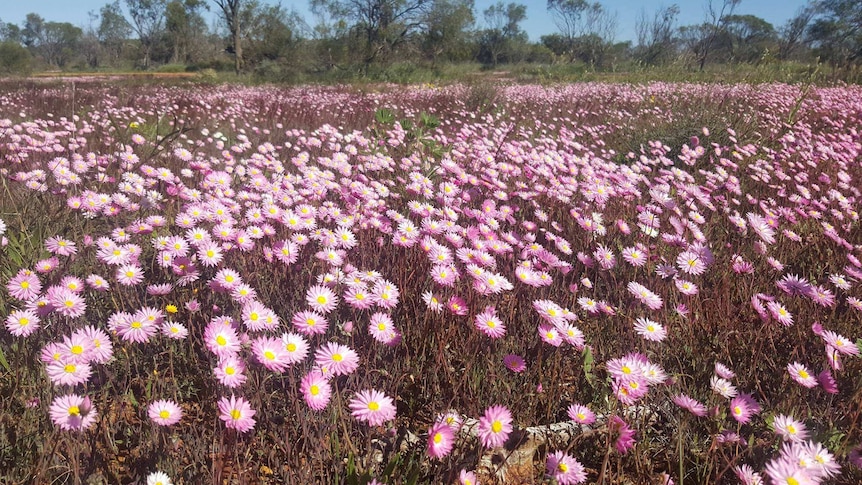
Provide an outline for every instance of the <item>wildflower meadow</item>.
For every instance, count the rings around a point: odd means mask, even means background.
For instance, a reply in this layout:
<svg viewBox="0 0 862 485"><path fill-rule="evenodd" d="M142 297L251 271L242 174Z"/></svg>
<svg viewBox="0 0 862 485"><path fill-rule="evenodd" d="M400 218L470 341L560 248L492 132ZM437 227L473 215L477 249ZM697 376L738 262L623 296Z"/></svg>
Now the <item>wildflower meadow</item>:
<svg viewBox="0 0 862 485"><path fill-rule="evenodd" d="M862 233L858 214L862 183L862 90L859 86L675 84L494 85L323 87L257 87L80 81L75 83L3 81L0 98L0 483L184 483L409 484L424 483L771 484L862 483Z"/></svg>

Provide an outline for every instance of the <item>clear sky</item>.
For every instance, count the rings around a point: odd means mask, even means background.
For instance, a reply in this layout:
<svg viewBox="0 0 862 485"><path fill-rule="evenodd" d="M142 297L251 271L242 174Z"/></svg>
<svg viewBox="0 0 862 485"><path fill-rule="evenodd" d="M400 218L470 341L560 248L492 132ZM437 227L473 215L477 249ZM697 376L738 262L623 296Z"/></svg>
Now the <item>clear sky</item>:
<svg viewBox="0 0 862 485"><path fill-rule="evenodd" d="M89 23L89 12L96 12L109 0L0 0L0 20L21 25L27 13L34 12L49 21L69 22L85 28ZM616 40L635 40L634 27L639 12L643 9L650 15L659 7L677 3L681 10L677 25L697 24L703 20L705 0L601 0L602 4L609 10L618 14L618 23ZM808 0L742 0L735 13L756 15L765 19L778 28L798 10ZM540 36L555 32L556 27L546 10L546 0L521 0L517 2L527 6L527 19L522 25L532 40L538 40ZM281 4L288 9L294 9L306 18L307 23L313 24L314 20L308 10L308 2L284 0ZM482 11L496 0L475 0L475 8L477 20L482 21ZM278 3L277 0L261 0L265 3ZM214 19L215 10L211 9L210 16ZM505 3L519 0L504 0Z"/></svg>

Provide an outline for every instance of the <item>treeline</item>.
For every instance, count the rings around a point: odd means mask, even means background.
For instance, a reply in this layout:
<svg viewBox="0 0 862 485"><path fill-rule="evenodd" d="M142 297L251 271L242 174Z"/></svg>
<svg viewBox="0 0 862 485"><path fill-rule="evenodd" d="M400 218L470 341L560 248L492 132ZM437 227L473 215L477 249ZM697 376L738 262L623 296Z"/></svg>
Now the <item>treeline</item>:
<svg viewBox="0 0 862 485"><path fill-rule="evenodd" d="M117 70L140 69L213 70L287 78L300 74L331 73L362 75L396 65L412 64L430 67L471 62L492 66L523 63L562 64L575 62L595 71L624 69L628 66L681 65L697 71L710 64L760 64L778 61L827 62L840 69L862 64L862 3L858 0L816 0L799 9L784 25L776 26L759 17L742 13L739 0L707 0L703 22L693 25L678 25L679 7L674 5L640 13L635 25L636 40L618 42L618 16L600 3L583 0L547 0L547 9L558 30L532 43L522 26L528 12L524 4L499 2L478 13L472 0L310 0L311 20L281 6L252 0L117 0L91 13L88 26L49 21L31 12L21 25L0 21L0 73L25 73L37 70ZM215 16L219 22L209 25L206 19Z"/></svg>

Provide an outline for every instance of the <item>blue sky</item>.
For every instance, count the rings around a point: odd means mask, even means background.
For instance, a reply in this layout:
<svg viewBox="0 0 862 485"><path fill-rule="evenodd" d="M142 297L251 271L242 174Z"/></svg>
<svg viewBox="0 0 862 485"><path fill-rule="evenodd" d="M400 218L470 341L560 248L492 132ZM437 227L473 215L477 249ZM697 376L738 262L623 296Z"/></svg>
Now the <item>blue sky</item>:
<svg viewBox="0 0 862 485"><path fill-rule="evenodd" d="M98 11L108 0L32 0L28 1L8 0L0 0L0 20L21 25L27 13L33 12L50 21L70 22L85 28L89 22L88 12ZM608 10L616 12L618 16L617 40L634 40L634 29L636 18L641 10L645 9L649 16L658 7L677 3L680 7L679 25L691 24L702 21L704 14L704 1L693 0L600 0ZM737 9L737 13L757 15L772 23L777 28L793 15L808 0L743 0ZM533 40L538 40L541 35L555 32L556 28L546 9L546 0L522 0L518 3L526 4L528 18L522 25ZM293 8L305 17L309 23L315 22L308 10L308 2L283 0L282 5L288 9ZM475 0L477 20L482 20L481 12L495 1L491 0ZM277 3L277 0L261 0L265 3ZM210 15L214 18L215 10L211 9ZM506 4L513 0L503 0Z"/></svg>

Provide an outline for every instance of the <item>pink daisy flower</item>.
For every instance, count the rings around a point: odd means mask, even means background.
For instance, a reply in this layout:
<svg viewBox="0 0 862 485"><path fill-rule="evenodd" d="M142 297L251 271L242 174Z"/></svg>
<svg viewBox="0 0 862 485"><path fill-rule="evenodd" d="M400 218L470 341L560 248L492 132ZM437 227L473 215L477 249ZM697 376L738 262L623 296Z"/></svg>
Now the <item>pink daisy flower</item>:
<svg viewBox="0 0 862 485"><path fill-rule="evenodd" d="M181 340L185 339L188 335L188 329L183 325L179 323L171 321L166 321L161 325L161 330L162 334L171 339L177 340Z"/></svg>
<svg viewBox="0 0 862 485"><path fill-rule="evenodd" d="M395 328L391 318L387 315L383 313L377 312L371 316L368 328L369 332L374 339L379 342L387 345L392 343L399 335Z"/></svg>
<svg viewBox="0 0 862 485"><path fill-rule="evenodd" d="M737 422L744 424L750 421L751 416L758 414L761 410L760 406L754 398L749 394L741 394L731 400L730 405L731 414Z"/></svg>
<svg viewBox="0 0 862 485"><path fill-rule="evenodd" d="M508 354L503 357L503 362L507 369L513 372L518 373L523 372L526 368L525 362L523 358L517 355L513 354Z"/></svg>
<svg viewBox="0 0 862 485"><path fill-rule="evenodd" d="M506 330L505 324L497 317L495 309L493 306L487 306L484 311L475 317L475 326L487 336L493 339L504 337Z"/></svg>
<svg viewBox="0 0 862 485"><path fill-rule="evenodd" d="M460 485L480 485L476 475L473 471L469 471L462 469L459 474L459 481Z"/></svg>
<svg viewBox="0 0 862 485"><path fill-rule="evenodd" d="M281 342L284 349L287 354L287 359L291 364L295 364L304 360L308 354L309 350L309 345L305 338L300 335L291 332L287 332L281 335Z"/></svg>
<svg viewBox="0 0 862 485"><path fill-rule="evenodd" d="M590 425L594 423L596 419L596 415L587 407L581 404L573 403L567 409L567 413L570 419L580 424L586 425Z"/></svg>
<svg viewBox="0 0 862 485"><path fill-rule="evenodd" d="M555 347L561 346L564 341L562 337L560 332L553 326L547 324L543 324L538 327L539 335L542 341Z"/></svg>
<svg viewBox="0 0 862 485"><path fill-rule="evenodd" d="M28 270L22 270L7 283L6 288L12 298L24 301L31 300L37 297L41 293L42 285L37 275Z"/></svg>
<svg viewBox="0 0 862 485"><path fill-rule="evenodd" d="M660 342L666 338L667 334L665 328L660 324L649 319L641 317L637 319L634 328L639 335L646 340Z"/></svg>
<svg viewBox="0 0 862 485"><path fill-rule="evenodd" d="M61 357L59 361L52 362L46 366L46 373L54 385L67 385L72 386L85 383L91 375L92 370L90 364L86 363L75 363L67 361Z"/></svg>
<svg viewBox="0 0 862 485"><path fill-rule="evenodd" d="M380 392L374 389L360 391L350 401L348 406L353 417L360 421L366 422L371 426L379 426L386 422L396 418L396 409L392 399Z"/></svg>
<svg viewBox="0 0 862 485"><path fill-rule="evenodd" d="M180 421L182 417L183 413L180 407L175 402L167 400L159 400L152 403L148 408L148 416L153 422L161 426L170 426Z"/></svg>
<svg viewBox="0 0 862 485"><path fill-rule="evenodd" d="M627 247L622 252L622 256L625 261L629 264L635 267L641 267L645 265L647 261L647 254L646 250L642 248L632 247Z"/></svg>
<svg viewBox="0 0 862 485"><path fill-rule="evenodd" d="M684 394L680 394L673 397L673 402L678 406L688 411L694 415L699 417L703 417L707 415L707 409L705 405L694 399Z"/></svg>
<svg viewBox="0 0 862 485"><path fill-rule="evenodd" d="M792 417L781 414L774 417L772 425L775 433L781 437L784 441L801 442L805 440L808 436L808 432L805 424L792 418Z"/></svg>
<svg viewBox="0 0 862 485"><path fill-rule="evenodd" d="M446 304L446 306L454 315L463 316L468 314L469 310L466 301L462 298L454 295L449 298Z"/></svg>
<svg viewBox="0 0 862 485"><path fill-rule="evenodd" d="M716 362L714 365L714 370L715 374L724 379L731 379L735 377L735 373L730 369L722 363Z"/></svg>
<svg viewBox="0 0 862 485"><path fill-rule="evenodd" d="M767 303L766 307L774 318L780 323L785 326L789 326L793 324L793 317L791 313L787 311L785 307L776 301L771 301Z"/></svg>
<svg viewBox="0 0 862 485"><path fill-rule="evenodd" d="M680 279L675 279L674 283L678 291L684 295L688 296L692 296L698 294L699 290L697 286L693 283L689 281Z"/></svg>
<svg viewBox="0 0 862 485"><path fill-rule="evenodd" d="M218 402L218 406L220 413L220 418L228 429L233 429L239 432L244 433L254 428L256 422L252 417L257 413L243 397L236 398L233 394L230 398L222 397Z"/></svg>
<svg viewBox="0 0 862 485"><path fill-rule="evenodd" d="M46 239L45 244L46 249L53 254L64 256L70 256L77 253L77 251L75 243L71 241L58 236L57 236Z"/></svg>
<svg viewBox="0 0 862 485"><path fill-rule="evenodd" d="M270 337L258 337L252 343L251 350L257 360L265 367L272 372L281 373L285 371L291 364L289 357L285 350L281 340Z"/></svg>
<svg viewBox="0 0 862 485"><path fill-rule="evenodd" d="M82 431L92 426L98 417L98 413L92 405L89 397L82 397L75 394L56 396L50 407L49 414L54 424L64 430Z"/></svg>
<svg viewBox="0 0 862 485"><path fill-rule="evenodd" d="M213 369L213 373L218 381L222 384L230 388L235 388L241 386L247 379L245 372L245 364L234 355L224 357L220 360L217 366Z"/></svg>
<svg viewBox="0 0 862 485"><path fill-rule="evenodd" d="M39 328L40 320L37 314L29 310L14 310L6 317L6 327L15 337L27 337L37 330Z"/></svg>
<svg viewBox="0 0 862 485"><path fill-rule="evenodd" d="M760 473L754 471L751 466L745 464L734 467L734 471L737 477L743 485L764 485L764 481Z"/></svg>
<svg viewBox="0 0 862 485"><path fill-rule="evenodd" d="M51 287L57 289L53 293L49 287L48 294L49 302L56 312L67 317L76 318L84 315L87 306L84 298L77 294L65 288L55 287Z"/></svg>
<svg viewBox="0 0 862 485"><path fill-rule="evenodd" d="M828 345L843 354L852 356L859 355L860 352L858 347L849 339L831 331L826 330L822 332L822 337L826 343Z"/></svg>
<svg viewBox="0 0 862 485"><path fill-rule="evenodd" d="M812 388L817 386L818 382L815 376L804 365L797 362L789 363L787 367L788 372L794 381L807 388Z"/></svg>
<svg viewBox="0 0 862 485"><path fill-rule="evenodd" d="M325 408L329 402L331 394L331 387L327 379L319 372L315 371L311 371L303 378L300 385L300 389L307 404L312 410L319 411Z"/></svg>
<svg viewBox="0 0 862 485"><path fill-rule="evenodd" d="M240 349L240 344L239 337L235 329L231 325L223 323L214 319L207 326L204 331L204 340L207 348L217 356L221 358L236 355Z"/></svg>
<svg viewBox="0 0 862 485"><path fill-rule="evenodd" d="M616 436L615 443L615 448L617 452L623 455L627 453L627 451L633 448L635 443L635 431L631 429L623 419L617 416L612 416L608 421L609 430Z"/></svg>
<svg viewBox="0 0 862 485"><path fill-rule="evenodd" d="M326 317L314 311L305 310L297 313L292 317L291 322L297 330L305 335L317 335L326 333L329 324Z"/></svg>
<svg viewBox="0 0 862 485"><path fill-rule="evenodd" d="M499 405L489 407L479 422L478 436L483 446L487 448L495 448L503 446L509 435L513 431L511 414L507 408Z"/></svg>
<svg viewBox="0 0 862 485"><path fill-rule="evenodd" d="M630 282L627 287L628 291L646 306L653 310L657 310L661 308L663 304L663 300L656 294L637 282Z"/></svg>
<svg viewBox="0 0 862 485"><path fill-rule="evenodd" d="M124 286L133 286L138 284L144 280L144 273L142 268L133 264L126 264L119 267L116 271L115 277L120 284Z"/></svg>
<svg viewBox="0 0 862 485"><path fill-rule="evenodd" d="M427 453L433 458L442 458L450 453L454 445L454 433L451 427L444 423L438 421L429 428L429 435L427 445Z"/></svg>
<svg viewBox="0 0 862 485"><path fill-rule="evenodd" d="M334 375L345 375L353 373L358 368L359 362L359 357L353 350L346 346L332 342L328 342L315 351L315 363L321 368Z"/></svg>
<svg viewBox="0 0 862 485"><path fill-rule="evenodd" d="M547 456L546 467L547 475L561 485L570 485L584 483L587 479L587 473L583 466L576 459L561 451L557 451Z"/></svg>
<svg viewBox="0 0 862 485"><path fill-rule="evenodd" d="M313 310L320 312L324 314L328 313L335 309L339 301L337 295L326 286L319 285L309 288L306 297L306 301Z"/></svg>
<svg viewBox="0 0 862 485"><path fill-rule="evenodd" d="M832 394L838 394L839 390L836 382L830 371L827 369L821 372L818 376L818 382L825 392Z"/></svg>
<svg viewBox="0 0 862 485"><path fill-rule="evenodd" d="M684 251L678 255L676 260L677 266L682 272L695 275L699 275L704 273L706 269L706 264L701 256L693 251Z"/></svg>

